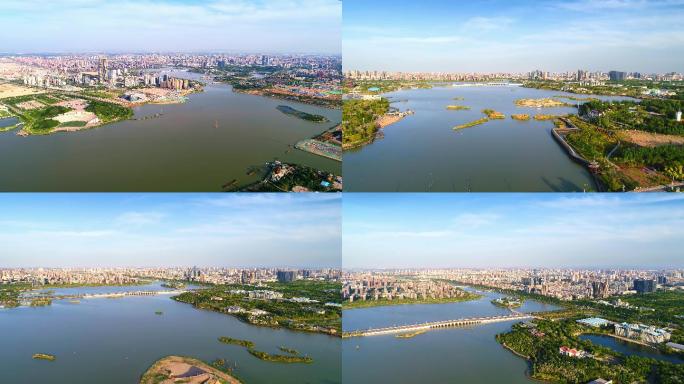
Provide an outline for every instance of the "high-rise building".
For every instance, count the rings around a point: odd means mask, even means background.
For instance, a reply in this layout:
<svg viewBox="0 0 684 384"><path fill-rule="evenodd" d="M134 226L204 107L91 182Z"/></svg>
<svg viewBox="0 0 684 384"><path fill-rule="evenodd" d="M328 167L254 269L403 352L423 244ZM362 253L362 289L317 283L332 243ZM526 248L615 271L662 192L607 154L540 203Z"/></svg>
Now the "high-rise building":
<svg viewBox="0 0 684 384"><path fill-rule="evenodd" d="M296 275L295 271L283 271L279 270L278 272L277 270L277 280L282 283L284 283L291 282L295 280Z"/></svg>
<svg viewBox="0 0 684 384"><path fill-rule="evenodd" d="M99 79L100 82L103 83L107 80L107 59L105 58L100 58L99 63L98 69Z"/></svg>
<svg viewBox="0 0 684 384"><path fill-rule="evenodd" d="M593 281L591 285L592 285L592 297L595 298L604 298L608 297L608 286L605 282Z"/></svg>
<svg viewBox="0 0 684 384"><path fill-rule="evenodd" d="M625 80L627 75L626 72L614 71L610 71L609 73L609 77L611 81L623 81Z"/></svg>
<svg viewBox="0 0 684 384"><path fill-rule="evenodd" d="M635 290L640 294L648 293L657 291L656 290L656 281L652 279L638 279L634 280L634 290Z"/></svg>

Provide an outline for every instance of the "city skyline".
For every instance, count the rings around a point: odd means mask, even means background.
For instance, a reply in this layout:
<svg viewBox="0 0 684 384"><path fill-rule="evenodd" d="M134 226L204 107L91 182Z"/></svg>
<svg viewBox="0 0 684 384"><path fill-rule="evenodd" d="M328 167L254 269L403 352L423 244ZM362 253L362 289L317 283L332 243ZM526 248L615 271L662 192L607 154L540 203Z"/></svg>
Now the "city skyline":
<svg viewBox="0 0 684 384"><path fill-rule="evenodd" d="M684 7L684 0L647 1L643 0L548 0L540 2L494 0L466 3L457 3L441 0L433 0L426 3L402 3L379 1L370 4L356 0L346 1L343 13L343 38L344 70L367 70L417 72L527 72L538 69L555 72L575 71L581 69L592 71L618 70L661 73L681 70L684 65L684 55L676 50L684 41L680 22Z"/></svg>
<svg viewBox="0 0 684 384"><path fill-rule="evenodd" d="M631 195L619 196L530 195L509 193L505 195L471 196L465 199L445 194L436 194L428 201L411 194L376 197L371 194L356 194L345 198L343 206L343 269L349 269L520 268L627 269L631 268L652 269L682 268L684 262L678 254L678 244L684 233L684 200L677 196L646 196Z"/></svg>
<svg viewBox="0 0 684 384"><path fill-rule="evenodd" d="M228 266L253 267L334 268L340 266L340 197L336 195L232 195L218 196L210 194L8 194L0 204L0 224L5 229L0 235L4 250L1 268L40 267L141 267L178 266L223 267Z"/></svg>
<svg viewBox="0 0 684 384"><path fill-rule="evenodd" d="M269 0L252 1L238 0L214 0L207 2L192 0L157 0L108 2L101 0L65 0L49 3L35 0L23 1L10 0L0 3L0 21L8 32L0 48L0 53L61 53L128 52L239 52L340 54L341 32L341 2L337 0L295 0L286 2ZM306 15L300 9L307 9Z"/></svg>

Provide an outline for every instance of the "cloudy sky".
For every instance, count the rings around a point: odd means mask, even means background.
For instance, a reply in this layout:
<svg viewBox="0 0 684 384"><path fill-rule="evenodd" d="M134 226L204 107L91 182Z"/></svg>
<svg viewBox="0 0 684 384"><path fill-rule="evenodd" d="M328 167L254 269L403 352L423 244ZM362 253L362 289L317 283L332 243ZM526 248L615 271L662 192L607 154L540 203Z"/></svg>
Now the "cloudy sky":
<svg viewBox="0 0 684 384"><path fill-rule="evenodd" d="M61 52L187 52L212 51L284 53L340 53L341 35L341 2L337 0L73 0L1 0L0 5L0 23L3 31L0 35L0 52L12 53Z"/></svg>
<svg viewBox="0 0 684 384"><path fill-rule="evenodd" d="M684 196L666 194L580 195L574 194L360 194L353 193L343 196L343 268L506 267L578 267L603 268L626 267L684 267Z"/></svg>
<svg viewBox="0 0 684 384"><path fill-rule="evenodd" d="M345 70L434 71L463 72L526 72L537 69L549 71L604 70L637 71L647 73L657 72L684 71L684 0L485 0L469 1L435 0L412 1L404 0L345 0L343 12L343 50Z"/></svg>
<svg viewBox="0 0 684 384"><path fill-rule="evenodd" d="M341 262L340 195L331 194L100 194L5 194L0 201L0 267L137 266L268 266L294 267L339 267Z"/></svg>

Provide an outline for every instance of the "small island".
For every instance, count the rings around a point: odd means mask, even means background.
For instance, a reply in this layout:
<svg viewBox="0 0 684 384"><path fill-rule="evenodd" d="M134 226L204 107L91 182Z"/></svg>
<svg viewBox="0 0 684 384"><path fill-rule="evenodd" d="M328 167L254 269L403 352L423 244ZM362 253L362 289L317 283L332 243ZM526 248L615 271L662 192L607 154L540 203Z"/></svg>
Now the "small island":
<svg viewBox="0 0 684 384"><path fill-rule="evenodd" d="M482 118L477 120L467 123L456 126L452 129L457 130L473 127L478 125L483 124L489 121L489 118Z"/></svg>
<svg viewBox="0 0 684 384"><path fill-rule="evenodd" d="M528 114L512 114L511 117L512 119L522 121L526 121L530 119L530 115Z"/></svg>
<svg viewBox="0 0 684 384"><path fill-rule="evenodd" d="M56 360L56 356L49 354L37 353L32 356L33 359L39 359L43 360L54 361Z"/></svg>
<svg viewBox="0 0 684 384"><path fill-rule="evenodd" d="M490 109L485 109L481 112L484 113L487 117L489 119L505 119L505 115L503 113Z"/></svg>
<svg viewBox="0 0 684 384"><path fill-rule="evenodd" d="M543 121L555 119L555 118L559 116L544 114L536 114L534 117L535 120L539 121Z"/></svg>
<svg viewBox="0 0 684 384"><path fill-rule="evenodd" d="M249 347L248 351L250 354L262 360L266 361L282 363L304 363L308 364L313 362L313 359L307 356L297 356L283 355L271 354L253 349Z"/></svg>
<svg viewBox="0 0 684 384"><path fill-rule="evenodd" d="M399 334L395 336L396 338L405 339L412 338L427 332L426 330L417 330L417 331L406 333Z"/></svg>
<svg viewBox="0 0 684 384"><path fill-rule="evenodd" d="M252 341L246 340L236 339L224 336L218 338L218 339L221 343L237 345L242 346L247 348L251 348L255 345Z"/></svg>
<svg viewBox="0 0 684 384"><path fill-rule="evenodd" d="M445 108L448 110L456 110L454 111L463 110L470 110L471 108L466 106L458 105L449 105Z"/></svg>
<svg viewBox="0 0 684 384"><path fill-rule="evenodd" d="M519 99L515 101L515 105L519 107L541 108L564 107L571 107L575 105L571 104L551 98L542 98L540 99Z"/></svg>
<svg viewBox="0 0 684 384"><path fill-rule="evenodd" d="M279 350L280 350L287 353L294 355L298 355L299 353L299 351L295 349L290 348L283 346L279 346Z"/></svg>
<svg viewBox="0 0 684 384"><path fill-rule="evenodd" d="M507 308L517 308L521 306L523 302L523 300L518 298L508 297L501 297L503 298L499 298L492 300L491 299L491 303L496 306Z"/></svg>
<svg viewBox="0 0 684 384"><path fill-rule="evenodd" d="M311 114L306 112L300 111L291 107L283 105L280 105L275 108L284 114L294 116L303 120L318 123L322 123L330 121L325 117L321 115Z"/></svg>

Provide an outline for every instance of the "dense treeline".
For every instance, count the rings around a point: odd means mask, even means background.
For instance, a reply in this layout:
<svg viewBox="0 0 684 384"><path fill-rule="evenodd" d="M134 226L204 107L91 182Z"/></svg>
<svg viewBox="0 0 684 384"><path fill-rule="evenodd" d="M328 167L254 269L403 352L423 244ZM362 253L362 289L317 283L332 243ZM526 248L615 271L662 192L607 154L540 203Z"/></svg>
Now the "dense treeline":
<svg viewBox="0 0 684 384"><path fill-rule="evenodd" d="M373 140L378 129L376 119L380 116L386 113L389 109L389 101L385 98L378 100L350 100L344 101L343 108L343 143L345 147L349 146L351 147L370 142Z"/></svg>
<svg viewBox="0 0 684 384"><path fill-rule="evenodd" d="M108 103L94 100L88 100L89 104L85 110L93 113L104 123L112 122L113 121L131 118L133 115L132 109L112 103Z"/></svg>
<svg viewBox="0 0 684 384"><path fill-rule="evenodd" d="M616 156L616 160L631 165L639 165L646 164L654 167L659 170L664 172L667 176L676 180L681 180L684 176L682 173L682 168L684 165L684 146L678 145L667 145L656 147L643 147L631 145L621 148Z"/></svg>

